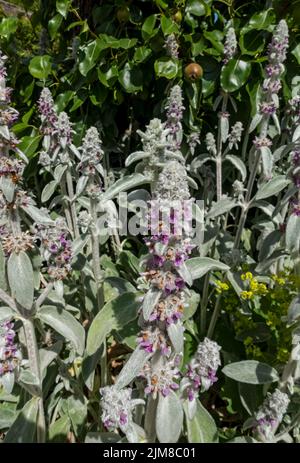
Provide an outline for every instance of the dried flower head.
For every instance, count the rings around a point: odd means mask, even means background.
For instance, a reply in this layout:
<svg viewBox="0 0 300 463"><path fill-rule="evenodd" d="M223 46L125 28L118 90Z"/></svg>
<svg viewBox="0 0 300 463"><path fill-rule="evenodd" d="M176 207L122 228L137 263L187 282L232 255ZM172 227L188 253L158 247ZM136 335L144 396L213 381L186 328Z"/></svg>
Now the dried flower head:
<svg viewBox="0 0 300 463"><path fill-rule="evenodd" d="M9 254L14 253L18 254L22 251L25 252L34 248L34 237L30 235L28 231L24 232L22 232L18 235L14 236L15 235L10 235L3 238L2 241L2 246L4 251L6 255L11 255Z"/></svg>

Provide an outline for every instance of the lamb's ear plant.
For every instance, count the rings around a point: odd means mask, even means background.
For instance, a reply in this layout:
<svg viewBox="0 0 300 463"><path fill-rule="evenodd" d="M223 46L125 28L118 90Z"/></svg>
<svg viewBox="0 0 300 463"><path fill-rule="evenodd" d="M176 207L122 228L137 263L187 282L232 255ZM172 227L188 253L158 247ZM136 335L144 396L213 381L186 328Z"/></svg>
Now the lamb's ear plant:
<svg viewBox="0 0 300 463"><path fill-rule="evenodd" d="M91 114L81 119L82 139L75 132L76 125L66 111L59 111L62 95L54 100L48 87L40 89L37 105L40 115L39 156L28 160L14 134L21 130L15 123L19 115L10 101L11 91L7 86L6 57L0 52L0 438L7 442L63 442L195 443L227 441L251 443L299 442L300 318L300 179L299 82L287 77L284 65L288 51L288 26L283 19L273 28L271 19L267 27L272 36L265 58L262 48L259 65L245 51L245 27L238 33L235 20L226 22L220 53L211 55L220 72L220 90L211 98L214 114L206 119L207 74L204 68L203 84L172 77L166 88L163 115L159 115L161 104L155 106L154 116L143 131L140 126L130 134L133 152L127 156L124 167L112 168L108 157L112 154L104 124L85 125ZM163 13L152 17L153 30L144 24L143 35L162 32L169 63L178 65L184 52L181 27ZM205 125L197 132L197 105L190 98L197 87L198 97L202 87ZM25 190L32 184L28 171L37 167L43 187L36 195ZM252 68L263 71L262 86L244 88ZM251 92L252 115L249 121L240 110L240 101ZM109 88L103 72L99 70L99 82ZM216 39L203 28L204 41ZM130 227L139 224L139 237ZM133 56L145 51L143 47L138 47ZM192 51L202 47L202 37ZM118 83L125 85L124 72ZM187 15L194 28L191 10Z"/></svg>
<svg viewBox="0 0 300 463"><path fill-rule="evenodd" d="M141 385L139 391L143 390L146 397L144 427L146 441L177 442L183 429L183 419L185 410L188 429L192 427L189 423L194 417L201 404L197 403L196 392L200 386L204 392L216 380L215 373L220 363L218 349L214 351L216 344L206 339L204 345L199 345L197 359L188 367L187 378L180 391L180 367L182 360L184 341L184 323L185 309L191 296L189 288L193 282L192 274L186 264L193 249L189 220L192 216L192 202L189 191L187 174L180 148L183 135L181 122L184 110L180 86L176 85L171 90L166 104L167 120L163 125L160 120L152 120L145 133L141 133L144 151L131 154L126 164L139 160L144 163L151 181L152 198L149 205L148 221L152 235L144 239L149 252L143 261L144 270L141 274L139 288L146 291L142 299L139 320L141 330L137 339L138 345L125 365L111 390L118 389L121 394L125 387L136 378ZM212 359L206 358L207 350Z"/></svg>

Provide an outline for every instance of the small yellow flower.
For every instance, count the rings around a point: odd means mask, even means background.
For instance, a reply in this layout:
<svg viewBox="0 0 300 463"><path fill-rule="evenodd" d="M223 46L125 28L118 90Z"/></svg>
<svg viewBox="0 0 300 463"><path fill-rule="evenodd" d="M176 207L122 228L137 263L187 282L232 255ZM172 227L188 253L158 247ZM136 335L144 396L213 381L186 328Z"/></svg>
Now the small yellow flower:
<svg viewBox="0 0 300 463"><path fill-rule="evenodd" d="M262 283L258 285L258 289L261 294L266 294L268 291L267 286L264 284Z"/></svg>
<svg viewBox="0 0 300 463"><path fill-rule="evenodd" d="M242 291L240 295L242 299L247 300L252 299L254 295L253 291Z"/></svg>
<svg viewBox="0 0 300 463"><path fill-rule="evenodd" d="M256 279L254 279L250 281L250 289L255 292L258 290L259 286L259 285Z"/></svg>
<svg viewBox="0 0 300 463"><path fill-rule="evenodd" d="M229 286L228 284L223 282L219 280L216 281L217 286L216 290L218 293L222 293L223 291L227 291L229 290Z"/></svg>

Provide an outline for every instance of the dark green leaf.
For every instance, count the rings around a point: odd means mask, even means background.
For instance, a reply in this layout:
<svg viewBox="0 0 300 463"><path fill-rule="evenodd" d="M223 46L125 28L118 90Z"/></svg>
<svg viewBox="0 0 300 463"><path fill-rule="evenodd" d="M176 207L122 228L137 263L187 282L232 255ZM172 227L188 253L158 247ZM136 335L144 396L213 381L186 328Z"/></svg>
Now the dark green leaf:
<svg viewBox="0 0 300 463"><path fill-rule="evenodd" d="M49 33L52 40L56 37L58 30L60 27L62 23L63 17L62 18L61 14L57 14L49 21L48 26Z"/></svg>
<svg viewBox="0 0 300 463"><path fill-rule="evenodd" d="M155 29L155 26L157 17L156 15L152 15L148 17L143 24L142 29L142 36L144 40L147 40L152 37L156 34L158 29Z"/></svg>
<svg viewBox="0 0 300 463"><path fill-rule="evenodd" d="M165 57L162 58L158 59L157 59L154 64L155 74L156 72L157 77L164 77L168 79L172 79L176 77L177 74L179 69L178 62L177 60Z"/></svg>
<svg viewBox="0 0 300 463"><path fill-rule="evenodd" d="M235 91L242 87L246 82L250 74L251 70L251 63L240 59L231 59L228 64L222 67L221 76L221 83L223 90L230 93Z"/></svg>
<svg viewBox="0 0 300 463"><path fill-rule="evenodd" d="M32 76L38 79L44 80L48 77L51 72L52 64L52 57L48 55L45 55L41 56L37 56L31 59L30 63L29 64L29 71Z"/></svg>
<svg viewBox="0 0 300 463"><path fill-rule="evenodd" d="M19 22L18 18L14 17L3 17L1 22L0 25L0 37L7 39L9 39L11 35L13 35L16 31L18 27Z"/></svg>
<svg viewBox="0 0 300 463"><path fill-rule="evenodd" d="M119 81L126 92L130 93L134 93L139 91L142 90L143 86L143 77L142 72L138 67L130 65L129 63L126 63L123 69L120 71L119 76Z"/></svg>

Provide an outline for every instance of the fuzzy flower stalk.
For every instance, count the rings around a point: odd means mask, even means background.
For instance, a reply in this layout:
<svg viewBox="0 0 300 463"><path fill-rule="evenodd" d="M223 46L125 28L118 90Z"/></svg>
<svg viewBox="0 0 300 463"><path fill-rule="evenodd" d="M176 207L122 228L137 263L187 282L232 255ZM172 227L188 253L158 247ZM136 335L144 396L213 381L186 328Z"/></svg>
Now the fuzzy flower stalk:
<svg viewBox="0 0 300 463"><path fill-rule="evenodd" d="M167 99L166 110L167 120L164 127L169 128L170 132L167 138L170 143L170 149L179 150L182 141L183 135L182 124L183 112L185 108L183 104L183 100L182 91L179 85L175 85L171 90L169 95Z"/></svg>
<svg viewBox="0 0 300 463"><path fill-rule="evenodd" d="M192 277L186 265L193 247L191 240L191 200L188 185L188 179L182 156L179 150L182 137L182 128L181 124L183 108L181 89L176 85L171 91L167 104L167 120L163 126L159 120L150 123L144 138L145 159L154 162L148 154L155 153L155 165L149 168L154 176L152 184L152 199L149 204L148 223L152 235L144 239L149 253L145 259L144 270L139 280L140 288L146 290L142 303L139 321L141 330L137 340L138 346L118 377L117 384L124 383L124 377L130 370L130 364L135 362L134 357L139 356L141 366L140 377L144 385L144 393L149 397L147 409L161 405L163 401L170 397L179 400L174 392L179 389L178 381L180 377L179 367L183 350L183 329L182 319L187 301L188 286L192 284ZM154 124L161 134L160 139L152 138L149 129ZM158 439L160 440L160 432L157 428Z"/></svg>
<svg viewBox="0 0 300 463"><path fill-rule="evenodd" d="M168 56L174 59L178 59L179 55L179 45L177 41L176 36L173 34L169 34L165 40L164 49L165 47Z"/></svg>
<svg viewBox="0 0 300 463"><path fill-rule="evenodd" d="M254 421L253 432L255 436L259 441L266 442L274 442L274 436L287 410L290 400L287 394L277 389L272 393L268 393L267 397L255 415Z"/></svg>
<svg viewBox="0 0 300 463"><path fill-rule="evenodd" d="M261 96L258 113L254 117L250 125L249 132L251 132L259 126L259 135L254 138L253 143L251 172L249 177L245 199L245 204L248 204L251 198L256 175L261 164L262 166L264 177L269 180L272 175L272 168L270 168L269 163L261 163L261 160L264 153L264 158L272 159L272 154L270 148L272 145L272 140L268 137L268 133L270 121L272 120L278 133L281 131L279 121L276 112L279 107L279 101L278 94L281 88L281 77L284 71L284 60L285 62L288 46L288 28L285 20L281 20L275 28L273 34L272 40L268 47L268 63L265 68L265 78L262 85ZM248 212L247 206L242 211L235 239L235 248L239 247L241 238Z"/></svg>
<svg viewBox="0 0 300 463"><path fill-rule="evenodd" d="M188 401L188 406L189 418L192 419L196 412L197 404L196 400L199 395L199 392L205 392L218 380L216 374L218 368L221 364L220 353L221 347L215 342L206 337L204 341L199 344L195 355L191 360L187 367L187 371L180 385L180 389L183 395Z"/></svg>
<svg viewBox="0 0 300 463"><path fill-rule="evenodd" d="M23 169L27 161L26 157L17 147L18 143L10 129L17 117L17 112L9 106L10 102L11 89L6 87L6 71L5 64L6 58L0 51L0 119L2 124L0 128L0 203L1 231L0 236L1 250L7 259L7 265L12 261L18 261L19 272L28 272L33 274L32 264L28 252L34 248L34 237L27 231L23 230L21 218L25 215L32 219L37 216L48 222L52 222L49 216L43 213L35 207L33 201L21 187ZM30 370L38 381L38 385L34 386L35 395L39 397L39 428L37 434L37 442L44 442L46 428L43 403L42 382L37 342L34 324L31 317L32 303L28 303L28 298L24 298L16 289L19 282L15 280L10 286L13 298L1 289L0 297L6 304L11 305L20 313L24 330L29 366ZM8 322L1 325L0 334L0 368L1 382L7 389L12 389L15 377L20 361L20 353L14 342L15 335L12 323ZM28 293L34 293L33 275L27 286ZM19 156L23 161L11 156L11 152ZM26 319L23 313L27 313Z"/></svg>
<svg viewBox="0 0 300 463"><path fill-rule="evenodd" d="M102 411L102 422L106 430L110 432L115 432L118 428L125 434L129 442L133 442L136 441L136 429L137 425L133 422L133 413L136 406L144 404L144 400L140 399L132 399L132 388L126 388L119 390L114 386L107 386L100 389L101 399L100 403Z"/></svg>
<svg viewBox="0 0 300 463"><path fill-rule="evenodd" d="M104 300L102 286L102 279L100 267L99 237L97 230L97 208L103 189L103 183L104 171L102 165L102 161L104 153L102 147L102 143L97 128L92 127L87 130L80 149L80 161L77 168L80 174L76 191L77 195L86 192L89 198L89 211L82 211L80 218L82 218L84 212L91 236L92 258L92 263L94 276L97 286L97 300L99 309L103 306Z"/></svg>
<svg viewBox="0 0 300 463"><path fill-rule="evenodd" d="M223 64L227 64L235 55L237 51L237 43L235 31L233 27L230 27L227 32L225 38L224 48L223 55Z"/></svg>
<svg viewBox="0 0 300 463"><path fill-rule="evenodd" d="M60 167L61 173L58 181L61 190L64 214L72 238L79 238L79 232L75 202L75 195L73 182L74 174L74 157L80 158L78 151L72 141L74 131L68 115L64 112L57 114L51 92L48 88L43 88L38 102L38 106L41 122L40 130L43 136L43 149L40 153L39 162L43 170L51 173L55 179L56 168Z"/></svg>
<svg viewBox="0 0 300 463"><path fill-rule="evenodd" d="M14 330L14 326L12 322L7 321L0 324L0 386L1 384L9 395L11 393L22 358L20 350L15 342L15 338L16 334Z"/></svg>

